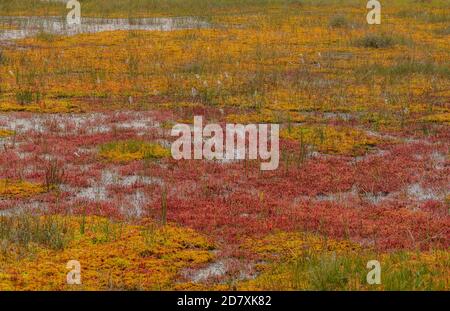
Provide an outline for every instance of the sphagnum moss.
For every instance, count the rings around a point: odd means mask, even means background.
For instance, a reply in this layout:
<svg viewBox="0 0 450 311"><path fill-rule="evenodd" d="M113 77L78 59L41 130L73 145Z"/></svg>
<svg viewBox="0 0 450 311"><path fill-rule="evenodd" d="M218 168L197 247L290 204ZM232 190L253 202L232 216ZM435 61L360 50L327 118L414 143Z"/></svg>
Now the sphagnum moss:
<svg viewBox="0 0 450 311"><path fill-rule="evenodd" d="M170 151L167 149L156 143L150 143L142 141L136 140L128 140L126 141L121 141L108 143L100 146L99 155L103 158L113 162L127 162L137 160L150 159L159 159L164 158L170 156Z"/></svg>
<svg viewBox="0 0 450 311"><path fill-rule="evenodd" d="M45 187L43 185L20 180L0 179L0 197L9 198L21 198L28 197L42 193L46 191Z"/></svg>
<svg viewBox="0 0 450 311"><path fill-rule="evenodd" d="M207 263L213 259L211 251L214 247L208 239L192 230L169 224L165 226L152 225L152 221L145 221L140 225L134 225L112 221L104 218L96 217L85 217L84 222L84 232L79 231L82 219L78 217L58 216L60 220L65 222L67 229L72 231L73 237L64 248L55 250L50 248L45 244L39 244L34 247L33 254L18 259L10 252L0 254L2 265L2 274L0 274L0 290L69 290L75 287L66 284L66 265L69 260L76 260L80 262L82 271L82 284L75 288L82 290L109 290L113 289L132 290L142 290L171 289L177 281L177 275L182 269ZM17 246L12 239L10 248ZM150 225L152 230L146 230ZM109 229L105 231L107 225Z"/></svg>
<svg viewBox="0 0 450 311"><path fill-rule="evenodd" d="M168 2L144 0L128 5L125 16L162 15L208 15L212 28L171 31L120 31L72 36L54 36L43 33L2 47L0 55L0 110L10 117L17 111L24 113L66 113L93 110L142 109L163 112L164 128L169 129L176 120L192 120L192 114L201 111L228 122L245 123L282 123L284 144L295 141L310 145L321 153L350 156L362 155L385 140L364 131L364 127L401 136L411 128L419 125L428 134L444 129L432 138L444 146L445 130L448 125L448 61L449 41L445 38L448 4L444 0L418 4L395 0L383 9L384 18L375 35L356 21L354 7L347 8L341 1L290 1L268 1L171 1L170 12L165 10ZM168 225L162 228L154 224L142 227L87 216L82 220L61 216L66 220L47 236L31 232L30 248L40 261L23 256L26 252L14 252L22 257L19 263L3 256L0 289L65 289L66 261L79 258L86 275L85 289L228 289L223 283L215 287L191 282L174 284L178 272L184 268L207 264L212 259L211 244L202 236L190 230L170 225L171 217L189 225L210 229L210 219L184 214L183 207L209 206L216 192L231 198L250 211L233 218L223 218L224 232L249 232L236 230L235 221L245 219L253 231L261 230L259 217L253 220L252 198L239 192L230 181L245 177L234 171L225 178L226 187L213 184L207 199L196 197L194 204L179 196L180 206L171 210L172 194L161 196L162 206L166 204ZM352 241L286 233L282 233L241 245L267 261L268 265L256 267L260 274L255 280L240 283L238 288L269 289L367 289L364 280L366 261L377 257L386 264L385 281L379 289L448 289L448 263L448 251L439 251L378 254L359 250ZM394 195L405 182L420 176L423 166L440 176L442 170L424 160L424 153L416 157L412 150L438 147L414 142L413 149L408 143L387 152L393 156L387 160L376 156L360 161L372 174L355 170L356 177L342 176L343 189L330 188L325 177L318 186L308 170L315 161L310 161L290 176L282 177L292 197L299 182L306 193L331 193L348 190L356 182L366 191L380 191ZM156 159L171 156L166 149L150 142L120 141L99 146L99 157L114 163ZM443 245L447 241L440 231L435 233L441 240L436 244L418 228L423 215L429 216L431 231L446 227L445 220L419 210L408 209L408 214L398 207L409 204L400 200L390 212L400 228L411 228L413 239L423 238L426 245ZM63 5L38 1L0 1L0 11L15 15L20 13L37 15L66 13ZM360 234L359 224L376 224L366 208L347 201L349 208L314 203L314 211L320 211L328 220L341 213L359 211L351 229ZM1 180L0 195L7 200L28 199L42 190L38 184ZM83 1L83 15L123 16L124 1ZM390 216L385 218L384 249L403 247L412 249L409 236L386 242L386 235L398 234ZM290 210L292 202L281 202L274 216L274 227L284 225L285 210L300 218L305 206ZM335 178L335 164L345 176L348 168L319 155L316 162ZM73 167L86 159L85 155L64 155ZM220 213L234 215L235 211L220 197ZM258 201L262 205L273 198L268 187ZM71 233L63 240L45 238L57 232L67 232ZM26 235L28 227L24 224L10 240ZM216 166L214 171L232 170L232 166ZM199 214L210 215L211 210L195 209ZM322 215L311 215L313 221L322 222ZM184 187L192 187L192 180L182 180ZM332 18L338 11L348 19ZM34 142L21 148L42 147ZM164 176L166 170L159 167L157 173ZM151 9L144 12L141 6L151 5ZM432 183L444 178L426 178ZM303 9L312 14L299 14ZM67 245L75 249L70 254ZM174 114L168 121L167 113Z"/></svg>
<svg viewBox="0 0 450 311"><path fill-rule="evenodd" d="M360 155L365 153L378 144L381 141L377 138L370 136L363 131L353 128L315 125L309 126L298 126L286 129L283 130L280 135L281 137L293 140L300 141L305 144L314 146L318 151L331 154L352 155Z"/></svg>
<svg viewBox="0 0 450 311"><path fill-rule="evenodd" d="M15 134L15 132L11 130L4 129L0 129L0 138L11 136Z"/></svg>

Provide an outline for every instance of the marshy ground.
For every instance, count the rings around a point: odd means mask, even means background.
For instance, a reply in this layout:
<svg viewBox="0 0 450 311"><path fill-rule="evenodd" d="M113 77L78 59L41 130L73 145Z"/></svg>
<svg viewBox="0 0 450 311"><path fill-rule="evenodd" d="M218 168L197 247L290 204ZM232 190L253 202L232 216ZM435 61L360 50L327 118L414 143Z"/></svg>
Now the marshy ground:
<svg viewBox="0 0 450 311"><path fill-rule="evenodd" d="M450 265L449 243L450 165L450 7L447 1L415 1L397 0L382 4L382 25L367 25L366 1L287 1L283 0L177 1L81 1L84 28L68 29L62 24L67 11L58 1L0 1L0 231L0 290L142 289L147 290L173 289L332 290L449 290ZM199 160L174 161L170 155L171 129L175 123L191 123L197 114L209 123L280 123L280 167L274 171L260 171L259 161L226 162ZM368 285L366 262L376 258L382 265L382 285ZM67 261L80 261L83 285L66 285Z"/></svg>

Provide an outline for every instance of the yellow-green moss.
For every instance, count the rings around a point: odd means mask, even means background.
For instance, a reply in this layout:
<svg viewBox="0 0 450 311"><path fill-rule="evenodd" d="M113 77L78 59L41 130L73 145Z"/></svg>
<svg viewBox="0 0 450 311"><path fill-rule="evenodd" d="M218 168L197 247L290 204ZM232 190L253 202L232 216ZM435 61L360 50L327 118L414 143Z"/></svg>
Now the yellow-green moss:
<svg viewBox="0 0 450 311"><path fill-rule="evenodd" d="M69 113L82 112L84 111L81 107L70 102L58 100L46 100L46 101L38 104L34 103L26 104L21 104L9 102L0 102L0 111L6 112L15 111L23 112L44 113Z"/></svg>
<svg viewBox="0 0 450 311"><path fill-rule="evenodd" d="M308 125L310 126L298 126L285 129L281 131L280 136L287 139L296 140L308 145L313 145L318 151L329 154L358 155L363 154L371 148L378 144L380 140L374 137L368 135L364 132L357 129L346 127Z"/></svg>
<svg viewBox="0 0 450 311"><path fill-rule="evenodd" d="M14 135L15 132L10 130L4 129L0 129L0 138L5 137L11 136Z"/></svg>
<svg viewBox="0 0 450 311"><path fill-rule="evenodd" d="M235 287L240 290L448 290L449 286L450 258L450 251L440 250L425 252L398 252L379 254L369 249L364 249L349 241L336 241L309 234L280 232L259 240L250 240L245 245L261 256L264 262L256 267L259 273L255 279L238 282ZM369 285L365 279L370 269L367 269L367 263L372 260L378 260L381 265L381 285Z"/></svg>
<svg viewBox="0 0 450 311"><path fill-rule="evenodd" d="M304 115L294 112L273 111L271 110L264 109L258 112L245 114L231 114L227 116L226 120L230 123L246 124L251 123L271 123L298 122L302 122L306 121L306 117Z"/></svg>
<svg viewBox="0 0 450 311"><path fill-rule="evenodd" d="M152 143L136 140L128 140L126 141L120 141L107 143L101 146L100 145L99 155L103 158L113 162L127 162L136 160L149 159L158 159L170 156L170 150L156 143Z"/></svg>
<svg viewBox="0 0 450 311"><path fill-rule="evenodd" d="M264 259L274 260L282 258L288 258L297 257L307 252L322 252L326 251L341 252L346 252L361 249L358 245L349 241L344 240L340 241L329 239L316 235L297 232L280 232L282 231L270 235L262 239L251 239L246 241L243 245L244 248L250 249Z"/></svg>

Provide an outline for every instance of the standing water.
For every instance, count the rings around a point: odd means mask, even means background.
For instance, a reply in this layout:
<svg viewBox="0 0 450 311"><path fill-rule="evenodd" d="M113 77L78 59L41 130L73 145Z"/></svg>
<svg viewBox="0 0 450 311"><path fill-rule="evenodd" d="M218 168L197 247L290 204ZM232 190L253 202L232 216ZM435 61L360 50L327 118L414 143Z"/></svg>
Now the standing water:
<svg viewBox="0 0 450 311"><path fill-rule="evenodd" d="M22 39L22 38L34 36L40 33L46 33L58 35L74 35L84 33L93 33L106 31L123 30L148 30L167 31L184 29L205 28L209 27L208 23L192 17L154 18L119 18L115 19L99 18L81 18L81 25L68 25L65 17L40 17L34 16L28 17L0 16L0 40Z"/></svg>

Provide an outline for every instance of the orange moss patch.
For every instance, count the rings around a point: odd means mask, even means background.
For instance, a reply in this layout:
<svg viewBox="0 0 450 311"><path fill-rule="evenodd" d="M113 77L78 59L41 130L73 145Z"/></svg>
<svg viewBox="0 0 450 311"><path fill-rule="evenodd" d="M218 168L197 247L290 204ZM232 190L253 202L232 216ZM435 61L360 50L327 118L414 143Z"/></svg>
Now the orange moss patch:
<svg viewBox="0 0 450 311"><path fill-rule="evenodd" d="M245 124L252 123L272 123L295 122L304 122L307 118L303 115L293 112L275 111L264 109L259 112L255 113L243 114L231 114L227 116L227 122L232 123Z"/></svg>
<svg viewBox="0 0 450 311"><path fill-rule="evenodd" d="M4 129L0 129L0 138L5 137L11 136L14 135L15 132L10 130Z"/></svg>
<svg viewBox="0 0 450 311"><path fill-rule="evenodd" d="M21 198L28 197L45 192L45 188L43 185L32 183L25 181L18 181L6 179L0 179L0 197L13 198Z"/></svg>
<svg viewBox="0 0 450 311"><path fill-rule="evenodd" d="M101 146L100 147L99 155L103 158L113 162L128 162L136 160L149 159L158 159L170 156L170 150L161 146L161 145L155 143L151 143L135 140L129 140L127 141L121 141L108 143Z"/></svg>
<svg viewBox="0 0 450 311"><path fill-rule="evenodd" d="M257 266L259 274L255 279L238 282L235 286L239 290L448 290L449 286L450 258L450 252L446 250L438 250L427 252L398 252L382 254L375 253L369 249L363 249L349 241L336 241L308 234L279 232L260 240L250 240L246 246L261 255L266 262ZM381 277L382 283L378 285L369 285L366 280L368 270L367 263L372 260L378 260L381 265Z"/></svg>
<svg viewBox="0 0 450 311"><path fill-rule="evenodd" d="M322 237L317 235L295 232L278 232L259 240L248 240L243 245L244 248L249 248L260 256L265 259L274 260L284 258L282 259L297 257L308 252L346 252L361 249L358 245L349 241L338 241Z"/></svg>
<svg viewBox="0 0 450 311"><path fill-rule="evenodd" d="M116 31L55 38L48 40L37 37L17 41L21 46L33 48L20 50L6 49L5 54L9 62L0 68L3 79L2 84L6 99L13 101L16 93L25 88L37 89L45 98L70 97L101 98L126 95L146 96L150 94L178 99L184 105L190 99L203 105L266 109L285 111L370 111L386 104L388 108L399 103L408 107L430 101L433 93L433 101L444 102L448 94L446 77L441 74L430 80L430 71L407 68L408 77L385 80L384 70L367 70L367 58L375 68L402 68L402 57L412 57L418 63L424 63L433 58L433 68L446 66L448 43L442 36L434 35L428 22L418 19L413 33L403 19L394 16L401 8L393 5L389 22L380 26L379 33L391 33L393 28L400 37L412 37L412 42L422 42L425 37L430 49L417 53L415 48L396 44L380 53L375 49L360 49L349 44L351 38L363 37L368 31L363 27L355 27L345 32L329 28L329 22L337 7L333 5L325 7L307 4L307 9L319 13L303 15L285 11L281 14L270 10L260 14L214 16L220 24L241 26L210 29L180 30L167 32L151 31ZM350 7L338 10L349 17L361 14ZM426 12L432 14L432 7L427 7ZM357 72L364 67L363 74Z"/></svg>
<svg viewBox="0 0 450 311"><path fill-rule="evenodd" d="M296 140L308 145L312 145L316 147L318 151L331 154L352 155L362 155L381 141L374 137L368 135L364 132L357 129L345 127L321 126L312 125L310 126L300 126L286 129L280 132L280 136L287 139Z"/></svg>
<svg viewBox="0 0 450 311"><path fill-rule="evenodd" d="M83 218L77 217L65 217L74 233L74 239L62 250L53 250L40 245L31 245L32 253L24 258L17 257L17 252L9 251L0 255L1 260L0 269L0 290L105 290L118 289L131 290L136 289L157 290L170 288L176 281L176 276L181 269L191 267L211 261L213 257L210 250L214 247L207 239L192 230L171 225L160 227L150 222L142 225L131 225L123 223L114 223L104 218L92 217ZM82 285L66 285L66 276L69 271L65 266L70 259L80 261ZM14 249L14 244L9 248Z"/></svg>

